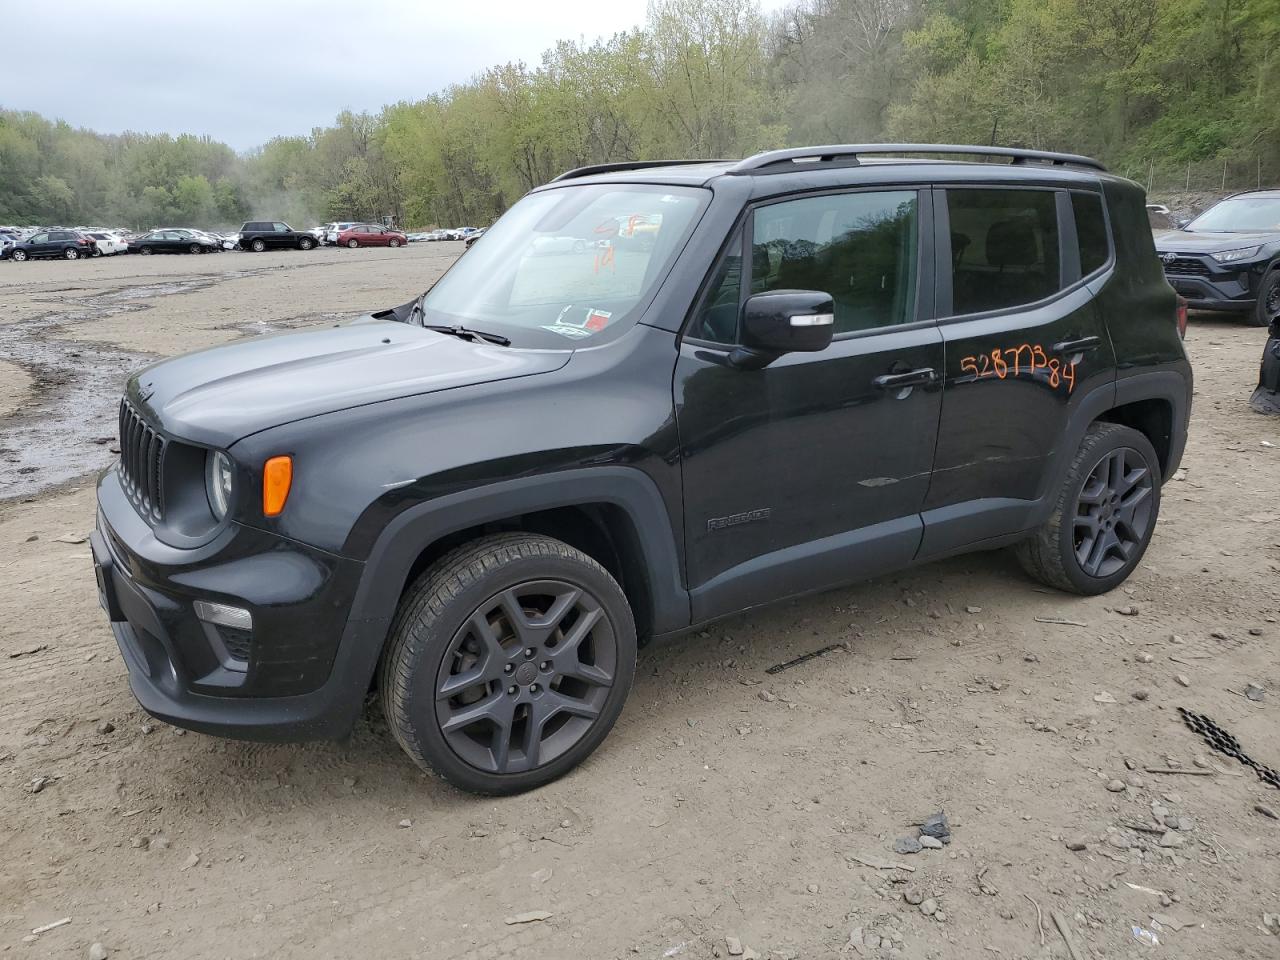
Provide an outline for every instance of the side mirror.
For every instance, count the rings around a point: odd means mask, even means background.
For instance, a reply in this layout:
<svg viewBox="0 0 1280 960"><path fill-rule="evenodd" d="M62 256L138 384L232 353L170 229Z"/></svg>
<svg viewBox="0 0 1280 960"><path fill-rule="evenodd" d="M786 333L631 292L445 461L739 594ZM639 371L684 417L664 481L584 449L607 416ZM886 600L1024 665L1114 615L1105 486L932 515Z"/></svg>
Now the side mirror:
<svg viewBox="0 0 1280 960"><path fill-rule="evenodd" d="M756 295L749 298L743 308L741 346L734 351L730 358L733 365L758 370L786 352L821 352L831 343L834 331L834 302L829 294L817 291L781 290Z"/></svg>

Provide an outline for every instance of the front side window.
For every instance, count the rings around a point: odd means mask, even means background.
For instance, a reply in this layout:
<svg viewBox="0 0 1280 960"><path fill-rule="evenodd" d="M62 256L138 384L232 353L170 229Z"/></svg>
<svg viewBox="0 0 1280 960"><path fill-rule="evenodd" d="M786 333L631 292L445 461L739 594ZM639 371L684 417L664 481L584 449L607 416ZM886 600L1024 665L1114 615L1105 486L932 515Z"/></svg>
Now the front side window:
<svg viewBox="0 0 1280 960"><path fill-rule="evenodd" d="M619 183L574 185L540 191L524 197L487 231L485 241L463 257L428 291L422 302L424 324L463 326L507 336L518 346L565 347L589 342L633 323L663 277L711 194L700 188Z"/></svg>
<svg viewBox="0 0 1280 960"><path fill-rule="evenodd" d="M1062 287L1055 192L1048 190L1010 189L948 189L947 194L951 241L953 314L962 315L1005 309L1033 303L1055 294Z"/></svg>
<svg viewBox="0 0 1280 960"><path fill-rule="evenodd" d="M918 203L916 190L813 196L760 207L754 212L750 270L751 295L778 290L812 290L830 294L835 304L835 334L901 324L914 319L918 252Z"/></svg>
<svg viewBox="0 0 1280 960"><path fill-rule="evenodd" d="M273 223L273 228L275 232L289 232L290 228L286 224L278 222Z"/></svg>
<svg viewBox="0 0 1280 960"><path fill-rule="evenodd" d="M49 235L46 233L42 233L32 236L28 242L35 244L36 243L42 243L49 242Z"/></svg>

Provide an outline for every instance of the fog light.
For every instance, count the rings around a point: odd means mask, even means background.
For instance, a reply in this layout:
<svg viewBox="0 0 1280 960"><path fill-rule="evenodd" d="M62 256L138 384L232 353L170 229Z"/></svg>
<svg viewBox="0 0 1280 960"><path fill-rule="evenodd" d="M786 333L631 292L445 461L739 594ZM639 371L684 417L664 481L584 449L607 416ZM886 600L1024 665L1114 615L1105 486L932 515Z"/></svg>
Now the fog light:
<svg viewBox="0 0 1280 960"><path fill-rule="evenodd" d="M245 631L252 631L252 618L249 610L224 604L196 600L194 604L194 610L198 618L205 622Z"/></svg>

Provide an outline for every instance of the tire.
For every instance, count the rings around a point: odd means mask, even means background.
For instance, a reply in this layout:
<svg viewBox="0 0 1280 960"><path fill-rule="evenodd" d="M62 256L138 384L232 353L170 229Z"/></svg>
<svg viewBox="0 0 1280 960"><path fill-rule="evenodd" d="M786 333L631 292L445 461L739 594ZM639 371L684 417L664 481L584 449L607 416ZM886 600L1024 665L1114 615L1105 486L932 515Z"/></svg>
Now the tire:
<svg viewBox="0 0 1280 960"><path fill-rule="evenodd" d="M202 251L202 247L198 244L191 244L188 248L188 252L192 254L200 254Z"/></svg>
<svg viewBox="0 0 1280 960"><path fill-rule="evenodd" d="M399 248L400 244L399 240L393 239L388 241L388 246L392 248Z"/></svg>
<svg viewBox="0 0 1280 960"><path fill-rule="evenodd" d="M97 258L103 256L102 252L99 248L95 247L91 256L93 258Z"/></svg>
<svg viewBox="0 0 1280 960"><path fill-rule="evenodd" d="M356 249L359 245L358 241L353 238L348 240L347 244L348 248L352 249Z"/></svg>
<svg viewBox="0 0 1280 960"><path fill-rule="evenodd" d="M1259 287L1259 295L1253 311L1248 315L1251 326L1260 327L1268 327L1280 321L1280 266L1275 266L1264 277Z"/></svg>
<svg viewBox="0 0 1280 960"><path fill-rule="evenodd" d="M400 745L416 764L466 791L491 795L517 794L555 780L581 762L603 741L620 713L635 673L636 635L632 612L620 587L598 562L560 541L541 535L514 533L484 537L456 549L439 560L406 591L396 615L379 672L379 691L389 725ZM453 685L452 696L436 699L446 683Z"/></svg>
<svg viewBox="0 0 1280 960"><path fill-rule="evenodd" d="M21 250L13 250L10 255L10 259L16 262L24 262L29 259L27 251Z"/></svg>
<svg viewBox="0 0 1280 960"><path fill-rule="evenodd" d="M1159 461L1153 446L1141 432L1118 424L1099 422L1090 426L1071 463L1050 520L1032 537L1016 546L1015 553L1026 572L1042 583L1070 593L1094 595L1110 591L1126 580L1143 558L1158 519L1161 481Z"/></svg>
<svg viewBox="0 0 1280 960"><path fill-rule="evenodd" d="M266 249L266 243L261 239L255 239L251 242L250 246L253 252L264 252Z"/></svg>
<svg viewBox="0 0 1280 960"><path fill-rule="evenodd" d="M71 261L77 260L81 257L79 251L73 247L66 247L63 253L64 258Z"/></svg>
<svg viewBox="0 0 1280 960"><path fill-rule="evenodd" d="M303 238L299 240L298 248L303 251L309 251L315 245L313 240L307 238Z"/></svg>
<svg viewBox="0 0 1280 960"><path fill-rule="evenodd" d="M142 255L151 255L153 251L148 247L144 246L138 251Z"/></svg>

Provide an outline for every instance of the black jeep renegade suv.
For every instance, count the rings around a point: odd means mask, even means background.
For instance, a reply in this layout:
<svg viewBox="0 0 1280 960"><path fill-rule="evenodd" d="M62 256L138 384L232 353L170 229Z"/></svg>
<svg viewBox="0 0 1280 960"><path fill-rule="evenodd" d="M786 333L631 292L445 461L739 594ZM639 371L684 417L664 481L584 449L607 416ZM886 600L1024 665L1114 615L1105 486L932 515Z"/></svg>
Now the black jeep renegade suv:
<svg viewBox="0 0 1280 960"><path fill-rule="evenodd" d="M1067 591L1093 595L1119 585L1139 563L1156 524L1162 485L1182 455L1192 388L1175 298L1156 257L1141 190L1085 157L989 148L872 145L779 150L736 162L614 164L571 171L524 197L428 291L408 304L340 326L246 341L162 362L130 378L120 407L121 461L102 475L93 552L102 596L139 702L157 718L205 732L264 739L339 737L351 728L371 687L378 689L393 734L417 763L472 791L514 793L564 774L599 745L618 716L634 675L637 645L755 606L975 549L1012 545L1033 577Z"/></svg>

